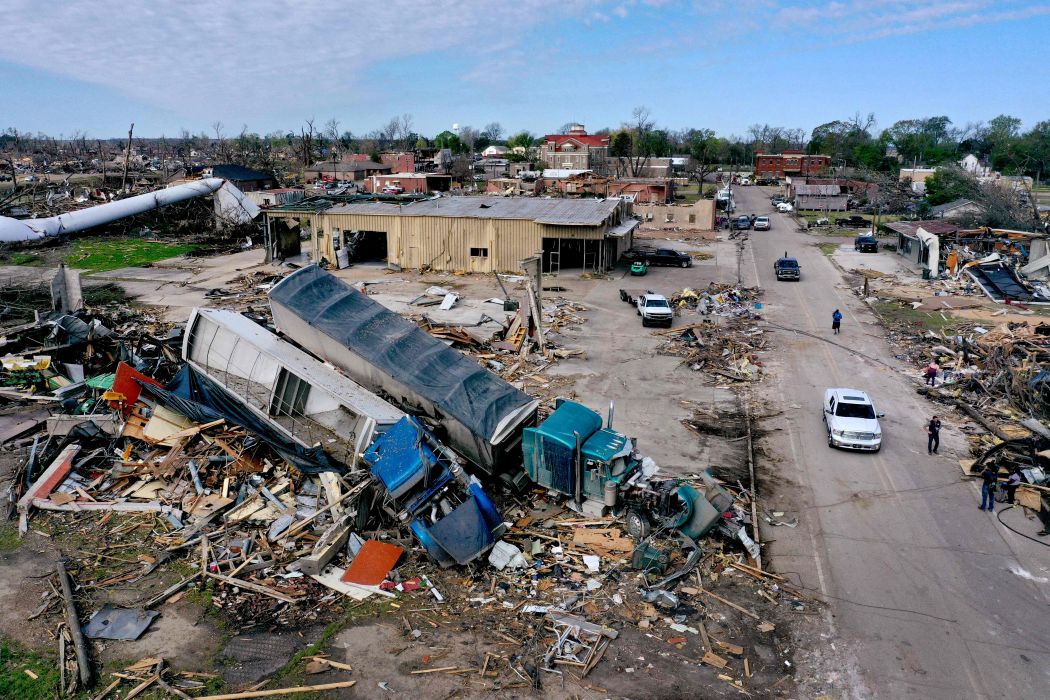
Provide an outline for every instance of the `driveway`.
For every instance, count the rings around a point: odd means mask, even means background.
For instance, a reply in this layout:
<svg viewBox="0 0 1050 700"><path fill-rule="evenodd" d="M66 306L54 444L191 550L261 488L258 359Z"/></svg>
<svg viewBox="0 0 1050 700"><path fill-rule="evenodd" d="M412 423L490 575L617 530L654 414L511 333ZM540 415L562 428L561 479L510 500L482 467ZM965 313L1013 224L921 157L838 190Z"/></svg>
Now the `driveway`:
<svg viewBox="0 0 1050 700"><path fill-rule="evenodd" d="M764 537L773 568L830 601L829 610L813 620L822 641L810 647L808 663L798 660L802 695L896 698L1044 698L1050 685L1050 618L1047 614L1049 584L1047 548L1004 529L994 515L979 511L976 484L964 480L956 460L969 454L955 417L946 417L939 457L926 455L925 424L939 409L918 395L914 369L901 366L868 308L848 291L839 272L817 246L821 239L799 232L790 217L773 213L773 230L751 234L755 270L765 289L766 320L800 333L775 329L776 349L770 355L769 399L785 411L781 419L766 424L765 453L778 460L772 507L800 516L797 529L773 528ZM830 450L819 413L822 392L831 385L867 390L883 413L884 448L877 455ZM801 282L775 282L772 262L786 251L799 259L803 274ZM770 209L763 188L735 188L739 211L765 213ZM1016 509L1001 514L1004 520L1025 533L1039 529ZM844 315L842 335L831 336L831 314L837 307Z"/></svg>

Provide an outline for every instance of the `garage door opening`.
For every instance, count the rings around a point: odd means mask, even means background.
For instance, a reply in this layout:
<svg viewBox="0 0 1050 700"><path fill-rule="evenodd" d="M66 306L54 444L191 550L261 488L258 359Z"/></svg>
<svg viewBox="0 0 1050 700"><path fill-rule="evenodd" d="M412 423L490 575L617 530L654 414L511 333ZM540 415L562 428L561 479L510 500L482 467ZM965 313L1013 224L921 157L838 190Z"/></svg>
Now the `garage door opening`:
<svg viewBox="0 0 1050 700"><path fill-rule="evenodd" d="M560 238L543 238L543 273L556 273L562 270L575 270L598 271L602 264L604 241L600 240L570 239Z"/></svg>
<svg viewBox="0 0 1050 700"><path fill-rule="evenodd" d="M387 232L375 231L345 231L342 237L342 250L337 250L337 255L341 263L345 260L347 264L385 263L388 255L387 244ZM337 237L336 245L340 245Z"/></svg>

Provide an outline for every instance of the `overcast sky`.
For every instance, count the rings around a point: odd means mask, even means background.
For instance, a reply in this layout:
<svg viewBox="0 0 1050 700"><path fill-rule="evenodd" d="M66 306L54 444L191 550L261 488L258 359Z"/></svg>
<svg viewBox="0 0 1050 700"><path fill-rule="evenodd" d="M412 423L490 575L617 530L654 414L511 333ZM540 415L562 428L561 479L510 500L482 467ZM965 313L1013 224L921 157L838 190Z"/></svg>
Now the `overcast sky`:
<svg viewBox="0 0 1050 700"><path fill-rule="evenodd" d="M840 0L813 2L766 0L383 0L379 2L144 0L0 0L0 127L68 135L79 129L94 137L121 136L134 121L137 136L176 136L183 127L197 133L220 120L228 133L292 131L312 116L319 127L332 117L357 135L384 125L392 115L411 114L416 130L430 137L455 123L479 127L496 120L508 131L549 132L568 121L581 121L592 129L621 124L637 105L647 106L661 127L711 127L723 135L742 134L753 122L805 128L858 112L875 112L881 128L899 119L946 114L958 125L1006 113L1021 117L1026 126L1050 116L1050 3L1046 0Z"/></svg>

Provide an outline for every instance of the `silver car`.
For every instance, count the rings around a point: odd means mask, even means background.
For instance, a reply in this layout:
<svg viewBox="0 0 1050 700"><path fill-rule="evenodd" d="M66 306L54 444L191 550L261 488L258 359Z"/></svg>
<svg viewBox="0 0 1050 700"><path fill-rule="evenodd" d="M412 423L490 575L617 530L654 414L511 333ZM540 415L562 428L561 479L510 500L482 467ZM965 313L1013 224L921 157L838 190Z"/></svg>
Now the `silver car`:
<svg viewBox="0 0 1050 700"><path fill-rule="evenodd" d="M759 231L770 230L771 226L770 220L768 216L760 216L755 219L753 227L755 231Z"/></svg>

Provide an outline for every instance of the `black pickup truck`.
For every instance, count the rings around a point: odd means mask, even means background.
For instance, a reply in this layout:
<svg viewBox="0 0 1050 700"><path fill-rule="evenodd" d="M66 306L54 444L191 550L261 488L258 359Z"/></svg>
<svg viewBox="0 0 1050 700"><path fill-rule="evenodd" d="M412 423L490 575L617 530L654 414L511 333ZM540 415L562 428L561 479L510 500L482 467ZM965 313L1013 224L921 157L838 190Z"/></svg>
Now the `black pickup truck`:
<svg viewBox="0 0 1050 700"><path fill-rule="evenodd" d="M693 262L692 257L687 253L665 248L663 249L630 249L623 254L624 259L631 261L644 261L653 266L666 266L691 267Z"/></svg>
<svg viewBox="0 0 1050 700"><path fill-rule="evenodd" d="M835 221L836 226L843 227L849 227L862 228L870 226L872 222L859 215L850 215L852 216L836 218Z"/></svg>
<svg viewBox="0 0 1050 700"><path fill-rule="evenodd" d="M785 256L776 260L774 264L774 271L777 280L789 280L800 281L801 277L800 266L796 258L788 257L785 252Z"/></svg>

